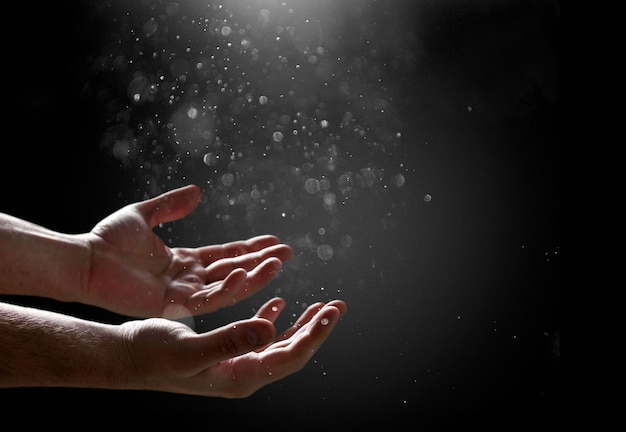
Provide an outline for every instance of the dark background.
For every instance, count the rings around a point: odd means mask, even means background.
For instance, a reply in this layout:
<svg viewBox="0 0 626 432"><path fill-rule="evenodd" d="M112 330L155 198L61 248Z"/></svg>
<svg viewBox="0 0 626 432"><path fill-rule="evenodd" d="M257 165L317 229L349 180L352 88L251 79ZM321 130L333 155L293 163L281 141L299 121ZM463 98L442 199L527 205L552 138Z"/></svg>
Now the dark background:
<svg viewBox="0 0 626 432"><path fill-rule="evenodd" d="M345 288L339 296L349 304L349 312L314 360L301 372L261 390L249 399L236 401L154 393L69 389L3 389L0 393L5 411L21 408L117 409L201 410L239 415L293 415L295 420L311 414L347 419L378 414L402 418L426 411L558 410L560 406L560 287L564 263L566 226L561 207L562 158L560 146L560 11L558 1L423 1L419 2L388 2L390 7L405 7L408 32L415 32L419 40L416 68L396 75L405 97L399 103L406 141L413 143L403 157L414 168L407 182L410 198L392 217L393 229L373 241L373 246L385 252L377 255L380 281L368 281L366 289ZM69 2L28 7L12 3L4 19L20 21L18 31L1 30L8 47L1 52L4 105L0 210L64 232L86 232L101 218L135 197L132 172L123 168L97 145L105 126L100 107L83 91L103 29L87 20L88 4ZM102 310L11 296L8 300L59 310L90 318L114 322L123 319ZM359 272L359 267L339 268L330 266L328 272ZM248 316L248 309L238 309L232 316ZM434 199L427 204L422 198L428 192Z"/></svg>

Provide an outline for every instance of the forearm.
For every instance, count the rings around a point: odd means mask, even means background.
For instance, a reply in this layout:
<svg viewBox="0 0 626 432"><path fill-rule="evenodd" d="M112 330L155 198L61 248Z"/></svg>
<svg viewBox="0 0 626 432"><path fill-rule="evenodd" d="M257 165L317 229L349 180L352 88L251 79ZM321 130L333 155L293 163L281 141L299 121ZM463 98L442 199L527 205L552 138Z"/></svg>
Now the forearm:
<svg viewBox="0 0 626 432"><path fill-rule="evenodd" d="M93 322L42 310L0 303L0 387L47 387L52 386L106 388L125 388L125 383L123 377L127 368L119 327Z"/></svg>
<svg viewBox="0 0 626 432"><path fill-rule="evenodd" d="M88 274L89 258L89 247L81 235L70 235L56 232L11 216L0 213L0 294L11 294L41 296L63 301L79 301Z"/></svg>

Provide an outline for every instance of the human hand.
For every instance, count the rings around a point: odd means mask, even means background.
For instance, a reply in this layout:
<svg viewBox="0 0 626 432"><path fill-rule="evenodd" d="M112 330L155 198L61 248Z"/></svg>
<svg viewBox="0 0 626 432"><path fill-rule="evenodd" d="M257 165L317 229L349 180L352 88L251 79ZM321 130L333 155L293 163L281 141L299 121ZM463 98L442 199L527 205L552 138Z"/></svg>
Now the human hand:
<svg viewBox="0 0 626 432"><path fill-rule="evenodd" d="M293 252L289 246L280 243L278 238L268 235L231 243L195 248L168 248L153 231L156 226L185 217L197 207L201 192L196 186L186 186L142 202L131 204L115 212L97 224L91 232L85 236L91 251L90 270L83 285L81 301L127 315L141 317L163 317L175 319L187 316L209 313L248 297L260 290L276 275L284 262L292 257Z"/></svg>
<svg viewBox="0 0 626 432"><path fill-rule="evenodd" d="M311 305L294 324L279 337L275 339L276 330L273 324L285 306L284 300L277 297L264 304L253 318L236 322L203 334L198 334L182 323L157 318L123 323L125 347L122 351L132 368L123 368L128 372L127 385L135 388L197 395L236 398L247 397L263 386L287 376L302 369L326 339L346 309L345 303L339 300Z"/></svg>

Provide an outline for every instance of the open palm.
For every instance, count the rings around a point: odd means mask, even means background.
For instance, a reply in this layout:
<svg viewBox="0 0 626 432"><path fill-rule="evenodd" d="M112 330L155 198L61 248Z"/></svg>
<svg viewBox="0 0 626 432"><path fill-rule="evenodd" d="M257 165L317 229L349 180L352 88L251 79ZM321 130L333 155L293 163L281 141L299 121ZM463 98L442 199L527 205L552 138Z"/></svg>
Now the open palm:
<svg viewBox="0 0 626 432"><path fill-rule="evenodd" d="M257 292L271 280L293 253L290 247L280 243L279 239L270 235L256 237L243 241L192 248L170 248L152 231L157 225L184 218L197 207L200 197L200 190L195 186L188 186L165 193L152 199L129 205L117 211L98 223L86 237L91 250L90 271L84 285L84 302L102 307L118 313L140 317L159 317L173 318L208 313L243 299Z"/></svg>
<svg viewBox="0 0 626 432"><path fill-rule="evenodd" d="M274 322L285 306L285 300L275 297L263 305L252 319L242 320L199 335L184 324L174 321L159 319L131 321L124 324L127 348L122 351L130 356L134 374L139 377L137 388L148 388L171 392L208 396L235 398L247 397L263 386L283 378L302 369L322 345L346 310L346 304L339 300L311 305L290 328L277 337ZM261 335L261 340L250 340L250 334Z"/></svg>

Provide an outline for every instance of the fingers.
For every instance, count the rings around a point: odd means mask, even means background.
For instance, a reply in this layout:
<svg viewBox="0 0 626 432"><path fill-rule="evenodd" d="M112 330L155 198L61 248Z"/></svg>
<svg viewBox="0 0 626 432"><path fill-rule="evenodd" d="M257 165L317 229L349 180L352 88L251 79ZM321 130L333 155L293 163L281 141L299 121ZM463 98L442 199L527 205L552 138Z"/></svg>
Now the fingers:
<svg viewBox="0 0 626 432"><path fill-rule="evenodd" d="M207 268L207 274L214 280L222 279L236 268L242 268L248 271L252 270L269 259L274 258L281 262L285 262L293 256L293 250L287 245L280 244L265 248L259 251L247 253L237 257L221 259L210 264Z"/></svg>
<svg viewBox="0 0 626 432"><path fill-rule="evenodd" d="M236 269L228 275L224 281L212 284L205 289L199 291L191 295L186 303L186 307L190 310L193 315L205 314L214 312L221 308L234 303L238 300L234 299L245 285L248 275L246 271L242 269Z"/></svg>
<svg viewBox="0 0 626 432"><path fill-rule="evenodd" d="M234 302L238 302L247 298L255 294L265 287L279 272L282 267L282 262L278 259L274 258L270 258L249 272L248 272L246 280L242 289L237 292L234 297Z"/></svg>
<svg viewBox="0 0 626 432"><path fill-rule="evenodd" d="M277 341L260 354L263 364L271 370L273 379L280 379L303 368L328 337L342 316L342 311L336 305L326 304L304 323L287 339Z"/></svg>
<svg viewBox="0 0 626 432"><path fill-rule="evenodd" d="M221 245L213 245L200 248L197 250L204 266L208 266L217 261L225 259L231 259L244 256L251 253L263 251L268 248L278 254L277 257L283 261L291 258L293 252L289 246L284 245L280 245L280 241L277 237L270 235L265 235L252 238L248 240L228 243Z"/></svg>
<svg viewBox="0 0 626 432"><path fill-rule="evenodd" d="M342 301L333 301L326 305L318 304L308 309L299 320L300 326L288 338L276 341L263 349L236 359L234 367L240 377L245 377L245 390L249 394L264 386L294 373L302 369L327 339L347 308ZM265 314L272 310L273 299L265 305L259 312Z"/></svg>
<svg viewBox="0 0 626 432"><path fill-rule="evenodd" d="M201 191L196 185L190 185L167 192L156 197L142 202L138 204L138 208L150 225L152 227L165 223L180 219L191 213L198 206L201 196Z"/></svg>
<svg viewBox="0 0 626 432"><path fill-rule="evenodd" d="M293 255L292 248L284 244L276 244L280 241L274 236L262 236L245 241L229 243L221 247L206 247L199 251L205 262L211 261L207 258L210 254L212 259L217 259L207 265L205 283L217 282L225 278L237 269L242 269L248 272L244 287L232 297L233 303L240 301L256 293L269 283L281 269L284 262L290 259ZM214 251L210 253L206 251Z"/></svg>
<svg viewBox="0 0 626 432"><path fill-rule="evenodd" d="M195 315L205 314L214 312L223 307L232 305L255 294L268 284L271 280L280 270L282 266L282 262L275 258L270 258L249 272L244 269L240 268L233 269L222 281L217 281L210 283L200 290L192 293L185 301L184 309L189 311L188 313Z"/></svg>
<svg viewBox="0 0 626 432"><path fill-rule="evenodd" d="M275 329L273 324L284 308L286 304L282 298L274 298L265 303L251 319L232 324L202 335L208 339L218 334L221 340L214 341L213 345L204 345L212 349L219 348L221 358L214 361L219 361L261 348L266 347L260 354L259 360L267 367L273 367L273 372L282 373L281 377L300 369L315 353L330 334L332 330L347 309L344 302L337 300L326 304L318 303L308 308L293 327L294 331L289 330L290 335L286 338L284 332L280 339L269 345L276 337ZM201 355L211 358L211 356L204 353Z"/></svg>
<svg viewBox="0 0 626 432"><path fill-rule="evenodd" d="M325 305L325 304L320 302L310 305L307 309L291 327L281 334L279 340L285 340L289 338L304 326L311 322L314 318L323 308L328 306L337 308L340 313L340 317L344 315L347 309L345 302L338 300L334 300Z"/></svg>

